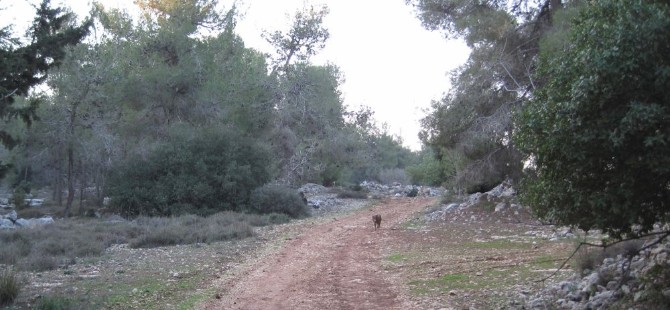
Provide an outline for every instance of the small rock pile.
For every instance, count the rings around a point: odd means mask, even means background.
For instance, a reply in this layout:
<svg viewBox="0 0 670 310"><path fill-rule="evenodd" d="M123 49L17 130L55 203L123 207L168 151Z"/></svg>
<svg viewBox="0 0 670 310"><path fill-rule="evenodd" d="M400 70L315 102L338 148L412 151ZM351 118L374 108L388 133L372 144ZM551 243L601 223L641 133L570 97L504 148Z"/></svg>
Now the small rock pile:
<svg viewBox="0 0 670 310"><path fill-rule="evenodd" d="M600 267L583 277L577 276L548 287L524 301L516 303L519 309L611 309L616 302L624 302L627 309L669 309L670 301L670 243L667 237L664 242L643 251L631 259L619 255L615 258L605 258Z"/></svg>
<svg viewBox="0 0 670 310"><path fill-rule="evenodd" d="M23 227L32 228L45 225L54 223L53 217L49 216L45 216L41 218L28 219L18 218L17 212L13 210L6 215L0 215L0 229L14 229Z"/></svg>
<svg viewBox="0 0 670 310"><path fill-rule="evenodd" d="M360 208L366 205L367 201L358 199L342 199L337 197L337 193L319 184L307 183L300 187L298 191L303 194L307 201L308 205L312 211L312 215L321 215L329 213L354 209Z"/></svg>
<svg viewBox="0 0 670 310"><path fill-rule="evenodd" d="M494 212L505 212L509 209L514 211L516 214L521 208L521 206L515 203L516 191L512 186L507 183L502 183L486 193L474 193L462 199L462 202L451 203L443 205L436 210L434 208L424 215L426 221L430 221L445 220L448 214L457 211L462 211L474 206L483 204L484 203L492 205Z"/></svg>

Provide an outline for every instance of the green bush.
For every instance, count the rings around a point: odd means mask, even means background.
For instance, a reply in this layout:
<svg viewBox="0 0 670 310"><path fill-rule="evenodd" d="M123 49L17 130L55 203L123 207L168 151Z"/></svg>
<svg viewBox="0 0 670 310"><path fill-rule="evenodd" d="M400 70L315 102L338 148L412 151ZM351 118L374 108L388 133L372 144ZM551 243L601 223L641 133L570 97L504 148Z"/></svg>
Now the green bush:
<svg viewBox="0 0 670 310"><path fill-rule="evenodd" d="M15 273L10 270L3 270L0 274L0 306L6 306L12 304L17 297L20 291L21 287L20 283Z"/></svg>
<svg viewBox="0 0 670 310"><path fill-rule="evenodd" d="M418 195L418 189L415 187L413 187L407 195L407 197L417 197Z"/></svg>
<svg viewBox="0 0 670 310"><path fill-rule="evenodd" d="M172 216L190 213L201 215L208 215L221 211L244 211L249 201L249 196L252 190L270 180L271 174L269 152L244 137L231 132L222 131L214 133L204 133L194 138L174 137L171 142L155 149L146 159L135 158L120 164L111 176L107 190L111 199L111 208L127 217L142 215L151 216Z"/></svg>
<svg viewBox="0 0 670 310"><path fill-rule="evenodd" d="M11 201L15 206L16 210L21 210L25 209L28 205L25 201L27 194L25 190L21 187L17 187L14 191L12 195Z"/></svg>
<svg viewBox="0 0 670 310"><path fill-rule="evenodd" d="M58 296L47 296L39 299L38 303L35 307L36 310L70 310L76 308L72 300L66 297Z"/></svg>
<svg viewBox="0 0 670 310"><path fill-rule="evenodd" d="M310 213L307 205L297 191L284 186L271 184L267 184L254 190L251 195L250 206L252 211L260 214L277 213L285 214L293 218L298 218L306 216Z"/></svg>

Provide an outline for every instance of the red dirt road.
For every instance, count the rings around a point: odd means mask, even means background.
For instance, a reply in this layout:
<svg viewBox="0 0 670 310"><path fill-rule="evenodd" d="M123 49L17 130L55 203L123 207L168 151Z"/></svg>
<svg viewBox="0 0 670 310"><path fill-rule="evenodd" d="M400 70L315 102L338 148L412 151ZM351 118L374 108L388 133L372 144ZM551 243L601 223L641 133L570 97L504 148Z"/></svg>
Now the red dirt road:
<svg viewBox="0 0 670 310"><path fill-rule="evenodd" d="M360 210L347 215L318 224L309 225L296 237L288 241L275 253L268 255L237 275L214 284L218 293L218 299L213 299L202 305L201 309L397 309L405 309L410 308L405 287L382 269L382 249L384 245L393 242L395 231L393 227L401 223L413 214L434 202L434 198L399 198L385 200L373 208ZM372 214L379 214L383 217L380 231L373 229Z"/></svg>

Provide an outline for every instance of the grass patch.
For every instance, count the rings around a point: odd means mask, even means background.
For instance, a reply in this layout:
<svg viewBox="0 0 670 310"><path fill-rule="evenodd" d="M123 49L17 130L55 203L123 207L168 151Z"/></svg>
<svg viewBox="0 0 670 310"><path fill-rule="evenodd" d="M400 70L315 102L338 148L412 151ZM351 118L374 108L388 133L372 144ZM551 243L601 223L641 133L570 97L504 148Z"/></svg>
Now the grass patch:
<svg viewBox="0 0 670 310"><path fill-rule="evenodd" d="M469 276L465 274L448 274L435 279L423 280L413 280L408 283L412 287L412 291L418 294L425 294L434 291L447 291L455 289L469 289L477 287L477 283L471 281Z"/></svg>
<svg viewBox="0 0 670 310"><path fill-rule="evenodd" d="M538 268L546 269L555 268L565 259L563 258L558 259L552 256L546 255L545 256L541 256L534 259L532 263L532 265Z"/></svg>
<svg viewBox="0 0 670 310"><path fill-rule="evenodd" d="M396 263L407 260L408 258L402 254L396 253L397 254L393 254L387 257L386 256L386 260L391 262Z"/></svg>
<svg viewBox="0 0 670 310"><path fill-rule="evenodd" d="M411 219L406 221L402 223L401 227L404 229L411 230L416 230L421 229L424 225L424 221L419 218L413 218Z"/></svg>
<svg viewBox="0 0 670 310"><path fill-rule="evenodd" d="M192 295L188 297L184 301L177 305L177 309L182 310L195 309L196 305L203 301L207 298L207 296L201 293L193 295Z"/></svg>
<svg viewBox="0 0 670 310"><path fill-rule="evenodd" d="M491 240L483 242L469 242L461 244L465 247L476 249L530 249L533 245L530 243L513 242L509 240L505 239L497 239L495 240Z"/></svg>
<svg viewBox="0 0 670 310"><path fill-rule="evenodd" d="M21 285L19 280L16 274L11 270L4 270L0 272L0 307L5 306L12 304L17 297L21 289Z"/></svg>
<svg viewBox="0 0 670 310"><path fill-rule="evenodd" d="M70 299L66 297L60 296L47 296L39 299L38 303L35 307L36 310L63 310L80 309L84 309L84 308L76 306L75 302Z"/></svg>

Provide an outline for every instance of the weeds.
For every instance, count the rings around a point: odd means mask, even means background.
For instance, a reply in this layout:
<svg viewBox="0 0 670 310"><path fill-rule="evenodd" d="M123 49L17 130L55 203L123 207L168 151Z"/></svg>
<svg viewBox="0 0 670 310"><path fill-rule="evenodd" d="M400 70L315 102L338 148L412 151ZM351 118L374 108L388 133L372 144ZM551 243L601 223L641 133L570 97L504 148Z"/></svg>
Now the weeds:
<svg viewBox="0 0 670 310"><path fill-rule="evenodd" d="M12 304L17 297L20 291L21 287L20 282L17 277L15 273L11 270L4 270L0 272L0 306L6 306Z"/></svg>
<svg viewBox="0 0 670 310"><path fill-rule="evenodd" d="M74 303L68 298L60 296L50 296L46 297L40 298L35 308L37 310L66 310L75 309Z"/></svg>
<svg viewBox="0 0 670 310"><path fill-rule="evenodd" d="M132 221L118 222L112 223L90 218L60 220L53 224L34 229L18 229L11 231L0 231L0 264L14 266L20 270L33 271L45 271L68 265L82 258L100 256L110 245L129 243L131 247L144 248L183 244L206 243L245 238L253 235L253 227L284 223L290 220L289 215L273 213L261 215L230 212L221 212L208 217L193 215L187 215L176 217L140 217Z"/></svg>
<svg viewBox="0 0 670 310"><path fill-rule="evenodd" d="M136 248L143 248L174 245L180 244L207 243L244 238L253 235L253 231L252 226L245 221L246 217L253 217L253 215L248 215L228 212L213 215L207 218L194 215L189 215L171 218L159 217L150 218L146 217L138 218L137 221L141 226L146 227L147 231L140 236L130 241L130 246Z"/></svg>

